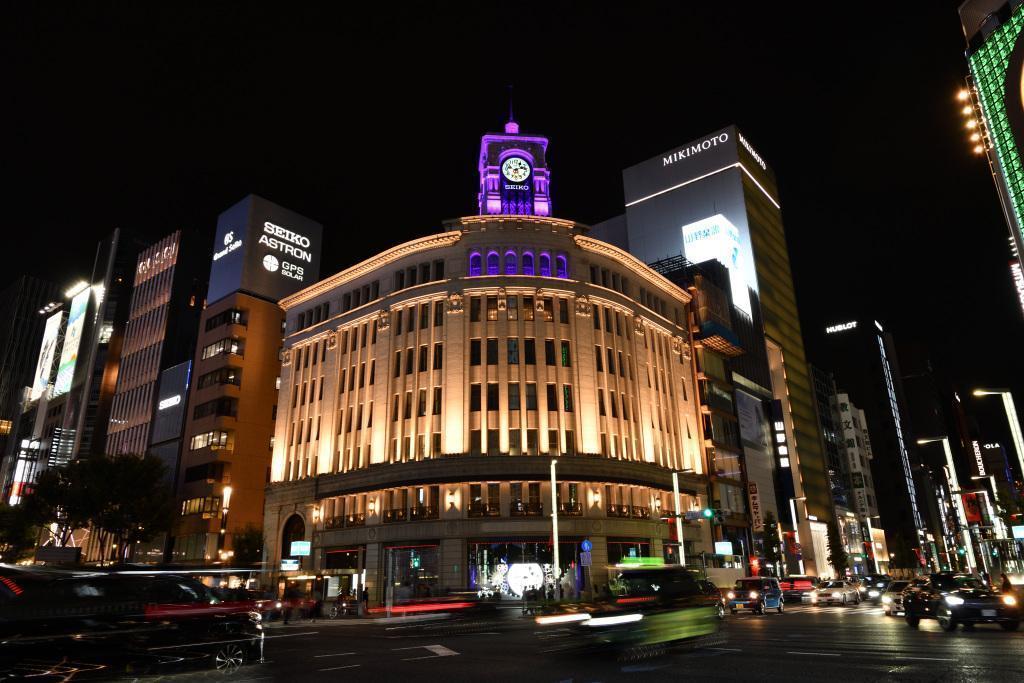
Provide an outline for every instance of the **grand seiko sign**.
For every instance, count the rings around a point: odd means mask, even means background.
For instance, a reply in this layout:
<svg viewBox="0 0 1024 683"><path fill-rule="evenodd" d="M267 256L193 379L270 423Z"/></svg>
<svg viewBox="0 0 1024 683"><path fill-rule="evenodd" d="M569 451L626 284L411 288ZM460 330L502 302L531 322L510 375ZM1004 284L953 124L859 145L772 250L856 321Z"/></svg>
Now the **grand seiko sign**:
<svg viewBox="0 0 1024 683"><path fill-rule="evenodd" d="M728 132L724 132L691 144L663 157L663 167L668 166L682 160L701 153L729 141L729 136Z"/></svg>

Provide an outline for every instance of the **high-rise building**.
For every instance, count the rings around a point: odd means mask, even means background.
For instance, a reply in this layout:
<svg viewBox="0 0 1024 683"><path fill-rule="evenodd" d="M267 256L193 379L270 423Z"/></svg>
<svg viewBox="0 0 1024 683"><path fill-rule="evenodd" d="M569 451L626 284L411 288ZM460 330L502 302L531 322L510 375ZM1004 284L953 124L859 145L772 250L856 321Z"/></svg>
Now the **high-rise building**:
<svg viewBox="0 0 1024 683"><path fill-rule="evenodd" d="M623 170L625 214L595 226L594 235L623 247L646 263L682 256L698 265L715 262L726 268L733 325L744 353L730 362L729 378L742 392L737 401L737 418L752 436L779 423L783 430L772 433L783 454L754 446L762 440L749 437L742 442L747 479L758 478L759 493L766 489L777 495L777 506L790 528L797 524L802 550L791 542L791 560L810 572L824 566L826 553L826 523L833 513L830 490L815 414L813 389L807 368L775 176L769 165L735 126L730 126ZM717 482L721 496L731 495L733 483ZM708 457L725 456L719 445ZM768 482L768 470L775 470L773 484ZM757 426L748 420L756 414Z"/></svg>
<svg viewBox="0 0 1024 683"><path fill-rule="evenodd" d="M28 276L22 276L0 293L0 461L0 493L0 499L6 500L10 493L8 488L16 459L14 444L9 438L19 419L23 402L28 398L26 390L33 384L34 372L48 317L57 306L58 290L56 285Z"/></svg>
<svg viewBox="0 0 1024 683"><path fill-rule="evenodd" d="M1010 233L1013 260L1010 266L1017 294L1024 310L1024 187L1024 62L1024 4L1019 0L967 0L958 8L967 45L966 55L970 70L969 87L960 95L964 104L975 109L976 118L969 118L971 142L977 150L986 154Z"/></svg>
<svg viewBox="0 0 1024 683"><path fill-rule="evenodd" d="M107 434L106 454L111 455L144 455L149 448L152 425L157 411L158 382L163 371L170 367L192 359L200 314L205 296L205 272L199 275L199 264L207 265L196 236L178 230L139 253L134 277L129 315L125 330L120 365ZM167 464L173 480L177 458Z"/></svg>
<svg viewBox="0 0 1024 683"><path fill-rule="evenodd" d="M277 301L316 282L319 274L322 225L257 196L250 195L219 215L212 257L208 302L200 317L197 344L189 382L188 371L181 368L161 386L161 402L173 413L188 394L177 488L179 516L174 527L173 558L181 562L224 561L232 556L234 535L250 526L260 529L263 520L264 488L269 480L277 406L284 314ZM323 322L325 310L310 312L310 321ZM359 290L354 306L361 306L370 295Z"/></svg>

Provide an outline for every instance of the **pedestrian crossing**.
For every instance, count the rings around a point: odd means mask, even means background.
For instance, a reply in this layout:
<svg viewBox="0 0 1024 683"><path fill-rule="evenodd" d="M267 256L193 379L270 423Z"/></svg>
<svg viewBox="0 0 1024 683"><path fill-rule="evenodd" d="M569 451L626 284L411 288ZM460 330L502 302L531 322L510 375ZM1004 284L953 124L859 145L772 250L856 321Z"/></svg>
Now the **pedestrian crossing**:
<svg viewBox="0 0 1024 683"><path fill-rule="evenodd" d="M784 617L788 613L813 614L840 614L868 616L883 616L885 610L878 605L863 603L844 606L840 605L820 605L803 603L801 604L786 604L781 615L776 610L768 609L764 615L756 615L746 610L738 612L734 615L728 615L728 619L736 620L755 619L763 618L767 616L779 616Z"/></svg>

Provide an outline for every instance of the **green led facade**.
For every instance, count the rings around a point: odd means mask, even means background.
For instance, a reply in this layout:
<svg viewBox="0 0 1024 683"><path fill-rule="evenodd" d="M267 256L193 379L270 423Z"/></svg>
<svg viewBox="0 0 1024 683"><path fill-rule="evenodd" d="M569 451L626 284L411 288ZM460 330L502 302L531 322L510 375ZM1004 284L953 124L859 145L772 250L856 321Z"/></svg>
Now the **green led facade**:
<svg viewBox="0 0 1024 683"><path fill-rule="evenodd" d="M1024 25L1024 10L1022 5L1010 19L997 29L969 59L970 66L991 140L996 152L999 165L1010 200L1016 230L1020 233L1019 238L1024 242L1024 231L1022 217L1022 205L1024 201L1024 168L1010 124L1005 100L1006 80L1010 57Z"/></svg>

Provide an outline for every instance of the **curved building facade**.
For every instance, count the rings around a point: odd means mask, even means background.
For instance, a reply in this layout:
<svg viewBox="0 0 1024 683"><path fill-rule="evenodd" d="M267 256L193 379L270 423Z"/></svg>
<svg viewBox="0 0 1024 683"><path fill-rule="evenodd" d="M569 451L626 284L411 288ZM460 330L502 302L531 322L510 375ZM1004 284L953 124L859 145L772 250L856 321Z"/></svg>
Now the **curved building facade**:
<svg viewBox="0 0 1024 683"><path fill-rule="evenodd" d="M465 589L514 597L541 572L553 574L552 510L557 507L562 590L579 591L607 581L606 567L629 557L655 557L678 562L679 550L674 520L663 519L675 510L672 473L678 473L682 513L708 504L690 320L690 295L621 249L588 237L584 225L539 216L485 215L455 220L443 232L399 245L283 300L286 326L272 465L265 506L265 558L282 583L325 577L328 593L368 588L371 605L383 601L389 587L397 598L430 596ZM707 525L684 528L686 560L710 549Z"/></svg>

